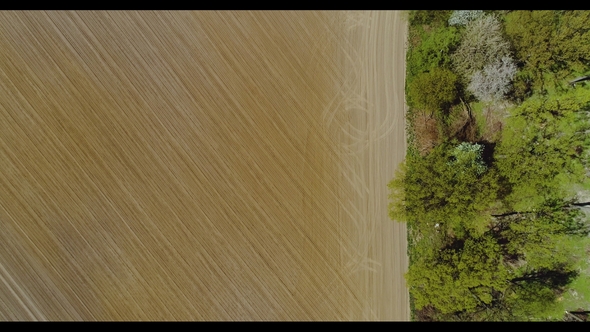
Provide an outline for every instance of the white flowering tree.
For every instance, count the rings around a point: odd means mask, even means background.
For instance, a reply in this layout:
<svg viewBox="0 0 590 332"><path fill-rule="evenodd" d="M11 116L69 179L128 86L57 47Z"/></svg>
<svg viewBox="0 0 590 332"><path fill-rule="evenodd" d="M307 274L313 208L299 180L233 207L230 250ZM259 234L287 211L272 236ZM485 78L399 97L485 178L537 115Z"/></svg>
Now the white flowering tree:
<svg viewBox="0 0 590 332"><path fill-rule="evenodd" d="M451 15L448 21L449 26L459 25L463 26L472 21L478 18L484 14L483 10L455 10Z"/></svg>
<svg viewBox="0 0 590 332"><path fill-rule="evenodd" d="M512 81L517 71L517 68L512 58L506 56L501 59L487 65L481 70L474 73L467 88L478 100L488 102L501 100L510 90Z"/></svg>
<svg viewBox="0 0 590 332"><path fill-rule="evenodd" d="M510 43L502 36L502 26L498 19L493 15L484 15L468 23L460 44L455 52L452 56L452 61L457 72L462 76L466 83L469 82L473 74L481 70L487 65L494 63L499 59L510 55Z"/></svg>

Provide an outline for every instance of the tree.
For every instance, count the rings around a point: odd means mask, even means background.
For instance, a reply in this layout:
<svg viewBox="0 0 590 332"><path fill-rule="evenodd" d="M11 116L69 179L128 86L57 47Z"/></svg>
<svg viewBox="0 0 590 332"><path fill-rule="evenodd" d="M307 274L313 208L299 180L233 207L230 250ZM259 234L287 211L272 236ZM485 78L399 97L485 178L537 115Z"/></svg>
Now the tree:
<svg viewBox="0 0 590 332"><path fill-rule="evenodd" d="M515 286L510 294L506 296L505 307L510 314L520 320L543 320L548 319L550 314L556 311L555 309L558 305L556 292L551 287L541 282L533 281L534 282L519 283Z"/></svg>
<svg viewBox="0 0 590 332"><path fill-rule="evenodd" d="M441 26L445 25L452 11L446 10L412 10L409 14L409 20L410 24L415 25L427 25Z"/></svg>
<svg viewBox="0 0 590 332"><path fill-rule="evenodd" d="M468 231L482 233L489 222L489 217L480 213L488 208L495 200L498 188L496 175L494 171L482 172L481 155L482 151L478 145L471 146L476 148L474 153L462 148L457 148L458 142L445 142L436 147L427 156L408 156L406 160L406 169L402 178L400 173L389 183L390 193L390 217L403 216L405 220L413 220L421 230L431 231L436 223L440 224L441 230L453 232L455 236L461 237ZM397 194L403 187L403 196Z"/></svg>
<svg viewBox="0 0 590 332"><path fill-rule="evenodd" d="M523 268L527 271L550 271L561 270L567 266L571 266L575 261L574 257L580 253L576 248L576 243L580 241L576 237L583 237L585 225L576 221L577 215L570 210L568 214L563 211L554 211L550 213L534 213L512 219L509 227L502 232L502 238L506 240L505 249L510 256L527 263Z"/></svg>
<svg viewBox="0 0 590 332"><path fill-rule="evenodd" d="M423 257L417 262L411 265L406 276L407 281L415 301L416 308L420 309L430 304L443 314L462 312L474 312L483 307L491 306L496 295L503 293L509 285L508 279L509 275L507 268L502 262L501 249L492 237L486 236L475 239L471 238L467 239L459 249L442 249L439 253Z"/></svg>
<svg viewBox="0 0 590 332"><path fill-rule="evenodd" d="M456 100L458 95L457 84L457 76L448 69L435 68L428 72L420 74L413 80L409 83L408 94L408 102L410 106L428 112L434 113L447 110L452 103Z"/></svg>
<svg viewBox="0 0 590 332"><path fill-rule="evenodd" d="M423 319L448 320L542 320L562 318L564 309L558 299L577 275L581 259L587 258L587 244L590 227L585 208L590 206L590 202L578 202L572 184L590 186L590 151L590 92L585 83L573 88L557 87L542 94L533 93L533 82L543 84L567 74L586 70L590 61L590 39L585 39L590 27L590 14L572 11L556 11L539 14L524 12L509 13L508 29L517 59L511 56L508 40L503 39L502 23L492 14L456 12L450 15L447 28L432 25L415 28L423 39L409 58L407 88L408 101L414 113L424 115L423 127L422 153L410 153L390 183L389 218L408 222L410 265L406 278L416 308ZM511 97L520 96L522 104L511 109L505 120L501 139L495 145L443 140L435 144L434 123L443 128L456 101L441 96L453 94L439 83L444 81L435 77L448 70L449 58L443 53L454 50L450 62L461 76L455 76L455 90L461 90L458 78L465 80L468 89L478 100L493 102L504 98L515 84ZM516 19L534 21L535 27L518 27ZM414 131L417 127L414 116L411 120ZM455 38L463 33L458 45ZM576 40L578 47L567 39ZM528 54L537 49L540 54Z"/></svg>
<svg viewBox="0 0 590 332"><path fill-rule="evenodd" d="M406 181L407 167L405 159L398 167L395 174L394 178L388 183L388 187L390 191L388 198L389 198L388 209L389 218L392 220L401 221L407 221L408 217L406 210Z"/></svg>
<svg viewBox="0 0 590 332"><path fill-rule="evenodd" d="M579 246L590 233L590 225L587 219L586 213L581 210L580 206L590 203L579 203L569 200L555 198L544 202L546 203L533 210L507 213L493 216L496 220L490 232L503 246L505 255L511 260L518 260L526 263L522 271L557 271L562 270L567 266L573 266L578 257L584 256L584 246Z"/></svg>
<svg viewBox="0 0 590 332"><path fill-rule="evenodd" d="M584 10L570 11L562 12L558 25L558 29L554 31L556 39L560 41L558 44L558 48L555 53L555 59L558 70L568 69L580 72L585 71L590 64L590 12Z"/></svg>
<svg viewBox="0 0 590 332"><path fill-rule="evenodd" d="M582 209L590 204L590 202L577 202L577 200L567 200L559 198L554 198L547 201L539 207L530 211L513 211L491 215L495 221L495 230L508 230L513 231L519 228L523 225L530 224L529 228L547 234L561 234L569 236L580 236L585 237L590 234L590 225L588 222L586 212ZM513 236L515 240L514 251L522 247L519 241L526 241L526 236L520 237L523 234L518 234Z"/></svg>
<svg viewBox="0 0 590 332"><path fill-rule="evenodd" d="M498 60L510 55L510 43L504 39L502 33L502 25L494 15L489 14L481 16L477 19L468 23L460 44L455 52L452 56L454 67L467 84L474 73L483 69L486 65L494 63Z"/></svg>
<svg viewBox="0 0 590 332"><path fill-rule="evenodd" d="M416 47L409 50L408 54L407 69L410 77L413 77L421 73L431 71L432 69L441 67L446 68L451 68L451 60L450 55L456 48L460 41L460 35L458 31L455 27L442 27L425 34L420 44Z"/></svg>
<svg viewBox="0 0 590 332"><path fill-rule="evenodd" d="M512 190L506 201L516 211L531 210L556 197L564 198L570 194L571 183L587 183L586 171L588 164L586 151L590 143L590 139L587 133L590 128L588 113L590 105L590 93L583 89L576 89L560 94L553 94L548 97L529 98L521 105L511 111L511 116L507 119L500 143L496 150L496 165L501 174L508 179Z"/></svg>
<svg viewBox="0 0 590 332"><path fill-rule="evenodd" d="M516 50L516 56L524 66L523 70L529 73L533 79L533 86L537 89L543 89L548 83L555 84L567 76L575 72L582 73L586 71L590 64L590 12L586 11L514 11L506 15L505 20L506 34ZM549 83L548 79L554 81Z"/></svg>
<svg viewBox="0 0 590 332"><path fill-rule="evenodd" d="M556 11L515 11L506 15L505 20L506 34L515 47L518 59L522 60L530 67L537 68L540 70L548 69L552 65L550 48L552 40L551 36L556 24Z"/></svg>
<svg viewBox="0 0 590 332"><path fill-rule="evenodd" d="M556 318L555 313L559 306L557 298L578 274L574 267L578 259L586 257L582 239L588 235L588 224L581 226L570 221L582 215L568 203L556 201L539 211L502 217L502 227L495 227L481 235L470 234L462 239L456 238L437 247L425 238L416 246L420 253L410 267L406 277L417 309L429 308L430 314L444 320L530 320Z"/></svg>
<svg viewBox="0 0 590 332"><path fill-rule="evenodd" d="M491 64L487 65L481 70L474 73L467 88L477 99L488 102L493 101L498 101L504 98L506 94L510 91L511 82L517 72L517 68L513 60L509 57L504 57L500 60L498 60Z"/></svg>
<svg viewBox="0 0 590 332"><path fill-rule="evenodd" d="M485 14L484 13L483 10L456 10L452 12L452 13L448 21L449 26L457 25L461 25L463 26L474 20Z"/></svg>

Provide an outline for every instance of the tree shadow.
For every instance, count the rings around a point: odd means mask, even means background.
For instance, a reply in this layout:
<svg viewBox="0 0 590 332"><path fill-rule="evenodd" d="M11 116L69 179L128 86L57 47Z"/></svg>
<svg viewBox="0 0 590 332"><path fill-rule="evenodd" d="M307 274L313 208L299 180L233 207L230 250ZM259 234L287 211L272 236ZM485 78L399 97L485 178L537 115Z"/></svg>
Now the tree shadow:
<svg viewBox="0 0 590 332"><path fill-rule="evenodd" d="M496 143L485 140L481 140L476 142L478 144L483 145L484 148L482 154L482 158L486 165L489 167L495 162L494 154L496 146Z"/></svg>
<svg viewBox="0 0 590 332"><path fill-rule="evenodd" d="M558 269L551 269L553 270L544 269L531 273L525 275L521 277L511 280L516 283L521 282L538 282L546 285L554 289L561 289L570 284L575 278L579 276L579 272L576 270L569 270L562 268Z"/></svg>
<svg viewBox="0 0 590 332"><path fill-rule="evenodd" d="M463 249L464 247L465 240L460 238L452 238L442 249L442 251L448 250L459 251Z"/></svg>
<svg viewBox="0 0 590 332"><path fill-rule="evenodd" d="M470 118L466 123L458 134L458 136L460 136L463 141L472 142L476 141L477 139L477 126L475 118Z"/></svg>

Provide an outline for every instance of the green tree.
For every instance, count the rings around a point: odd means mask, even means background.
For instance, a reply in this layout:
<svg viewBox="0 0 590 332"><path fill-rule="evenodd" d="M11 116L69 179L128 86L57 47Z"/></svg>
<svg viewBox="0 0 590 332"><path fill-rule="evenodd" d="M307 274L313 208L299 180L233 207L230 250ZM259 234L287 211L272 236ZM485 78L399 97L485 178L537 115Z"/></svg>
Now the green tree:
<svg viewBox="0 0 590 332"><path fill-rule="evenodd" d="M506 15L505 20L505 28L506 34L515 48L517 58L524 62L530 68L535 68L540 71L549 69L553 64L551 45L556 40L552 40L552 30L556 27L557 16L555 11L534 11L514 11Z"/></svg>
<svg viewBox="0 0 590 332"><path fill-rule="evenodd" d="M400 218L413 221L422 229L432 229L436 223L440 224L442 230L452 231L457 236L463 236L467 230L482 233L489 222L489 217L482 213L495 201L498 187L496 173L492 170L484 173L481 158L482 149L474 144L474 152L464 148L456 142L447 142L438 146L425 156L408 156L404 172L400 172L389 184L390 192L390 216L395 219Z"/></svg>
<svg viewBox="0 0 590 332"><path fill-rule="evenodd" d="M559 199L552 199L541 206L531 211L512 212L494 216L496 219L490 232L503 244L504 252L513 260L519 260L526 263L521 271L560 270L567 266L573 266L580 256L584 256L584 248L579 246L580 241L590 235L590 225L587 219L586 213L579 208L587 203L576 203L571 201Z"/></svg>
<svg viewBox="0 0 590 332"><path fill-rule="evenodd" d="M413 10L409 12L409 20L410 24L415 25L432 25L436 27L442 26L446 25L452 11L448 10Z"/></svg>
<svg viewBox="0 0 590 332"><path fill-rule="evenodd" d="M408 92L408 100L409 106L435 114L440 114L445 112L458 97L458 91L457 87L458 81L457 77L451 70L443 69L437 67L428 72L420 74L413 80L409 83Z"/></svg>
<svg viewBox="0 0 590 332"><path fill-rule="evenodd" d="M571 225L576 216L572 214L568 215L560 211L551 213L535 213L527 215L517 219L512 219L510 227L502 234L507 241L506 248L507 252L515 257L519 257L522 261L526 262L526 269L539 270L554 270L574 263L576 251L574 250L576 241Z"/></svg>
<svg viewBox="0 0 590 332"><path fill-rule="evenodd" d="M531 320L546 320L550 314L556 311L555 308L558 307L557 296L554 290L549 286L541 282L533 281L534 282L519 283L515 284L511 291L506 297L503 304L506 312L518 320L530 321Z"/></svg>
<svg viewBox="0 0 590 332"><path fill-rule="evenodd" d="M514 47L517 57L524 65L523 70L529 73L533 79L533 84L536 89L543 89L550 82L549 86L553 85L574 72L582 73L589 69L590 61L590 11L513 11L505 16L505 28L506 34Z"/></svg>
<svg viewBox="0 0 590 332"><path fill-rule="evenodd" d="M460 248L449 248L422 258L410 267L406 278L415 301L416 308L420 309L427 305L433 306L443 314L462 312L474 312L483 307L491 306L496 294L501 294L509 285L508 279L509 275L507 268L502 262L501 248L491 236L484 236L476 239L472 238L467 239Z"/></svg>
<svg viewBox="0 0 590 332"><path fill-rule="evenodd" d="M511 116L507 119L500 144L496 150L496 164L501 174L507 178L513 190L506 201L516 211L531 210L550 199L571 195L570 190L571 184L586 182L587 155L586 151L590 143L587 133L590 127L588 119L588 108L590 104L590 91L583 89L575 89L563 94L554 94L547 97L530 98L518 107L511 111Z"/></svg>
<svg viewBox="0 0 590 332"><path fill-rule="evenodd" d="M580 245L580 239L588 234L588 226L574 226L566 220L580 217L579 211L566 202L555 202L553 206L544 208L542 212L519 213L503 216L504 227L496 227L477 237L468 236L463 239L455 239L438 247L423 239L418 245L420 254L410 267L406 278L417 309L430 308L438 319L449 320L524 320L547 319L559 309L558 297L577 275L575 268L577 260L584 257L585 247Z"/></svg>
<svg viewBox="0 0 590 332"><path fill-rule="evenodd" d="M422 41L417 47L409 50L408 55L407 68L409 77L414 77L419 74L430 71L435 68L441 67L450 69L451 65L450 55L456 48L460 40L460 35L457 28L453 27L441 27L429 33L425 33Z"/></svg>
<svg viewBox="0 0 590 332"><path fill-rule="evenodd" d="M408 216L406 212L406 207L407 205L405 197L406 197L406 181L407 167L406 160L399 165L394 177L388 184L389 192L388 214L390 219L403 222L404 221L408 221Z"/></svg>

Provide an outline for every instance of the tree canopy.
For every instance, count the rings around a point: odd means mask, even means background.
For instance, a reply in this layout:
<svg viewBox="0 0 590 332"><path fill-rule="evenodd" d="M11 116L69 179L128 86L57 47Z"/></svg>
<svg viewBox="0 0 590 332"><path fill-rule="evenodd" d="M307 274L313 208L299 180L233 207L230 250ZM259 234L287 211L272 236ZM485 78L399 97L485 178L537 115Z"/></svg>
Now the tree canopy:
<svg viewBox="0 0 590 332"><path fill-rule="evenodd" d="M500 246L490 237L482 237L478 239L468 238L460 249L445 249L436 254L429 256L423 256L410 268L406 278L409 285L414 291L416 307L420 309L427 305L432 305L444 314L456 312L473 312L481 306L491 305L493 298L493 293L502 292L508 287L508 271L502 262Z"/></svg>
<svg viewBox="0 0 590 332"><path fill-rule="evenodd" d="M449 18L448 23L450 26L457 25L463 26L472 21L478 18L484 14L483 10L456 10L452 12Z"/></svg>
<svg viewBox="0 0 590 332"><path fill-rule="evenodd" d="M503 37L501 24L495 15L487 14L467 23L461 42L457 49L452 55L455 70L459 73L465 82L469 82L472 75L478 71L482 70L487 65L492 64L504 57L510 56L510 43Z"/></svg>
<svg viewBox="0 0 590 332"><path fill-rule="evenodd" d="M575 72L582 73L589 69L590 61L590 11L513 11L506 15L506 34L514 47L517 57L523 63L525 71L531 74L534 81L534 86L539 89L546 85L547 78L551 77L555 80L560 80Z"/></svg>
<svg viewBox="0 0 590 332"><path fill-rule="evenodd" d="M563 319L565 310L577 310L584 299L575 297L574 289L585 298L590 278L586 260L590 244L590 201L581 201L590 189L590 83L582 82L573 86L565 84L574 77L587 75L590 62L590 12L568 11L456 11L442 14L429 13L417 14L424 22L411 21L406 92L408 107L408 151L405 161L389 184L389 214L392 219L407 222L410 265L406 275L415 317L421 320L548 320Z"/></svg>
<svg viewBox="0 0 590 332"><path fill-rule="evenodd" d="M448 109L453 102L457 100L458 92L457 86L458 78L452 71L436 67L428 72L422 73L416 76L416 78L409 83L408 96L408 103L415 108L433 113L442 112Z"/></svg>
<svg viewBox="0 0 590 332"><path fill-rule="evenodd" d="M489 102L490 101L498 101L504 98L510 90L512 81L517 71L517 68L512 59L508 57L503 57L503 58L485 66L483 69L474 73L467 88L478 100Z"/></svg>
<svg viewBox="0 0 590 332"><path fill-rule="evenodd" d="M407 69L411 76L414 76L440 67L449 69L451 66L451 60L450 55L456 48L460 40L459 30L453 27L449 28L442 27L428 33L425 38L417 47L409 52L407 64Z"/></svg>
<svg viewBox="0 0 590 332"><path fill-rule="evenodd" d="M475 145L471 146L461 145L451 141L440 145L427 155L408 158L408 163L389 184L391 195L391 201L395 202L390 205L390 216L397 219L427 222L433 225L437 223L442 224L444 229L450 230L458 235L462 234L468 229L481 232L488 219L479 213L487 208L495 199L497 186L495 174L491 172L485 172L485 166L481 160L482 147Z"/></svg>
<svg viewBox="0 0 590 332"><path fill-rule="evenodd" d="M586 131L590 129L588 110L590 106L590 94L583 90L572 90L566 93L548 97L530 98L511 112L511 116L506 121L506 126L497 153L497 166L512 184L512 192L510 199L516 210L529 210L555 195L562 196L567 195L567 188L573 183L581 183L587 181L586 176L587 157L582 152L589 147L590 141Z"/></svg>

